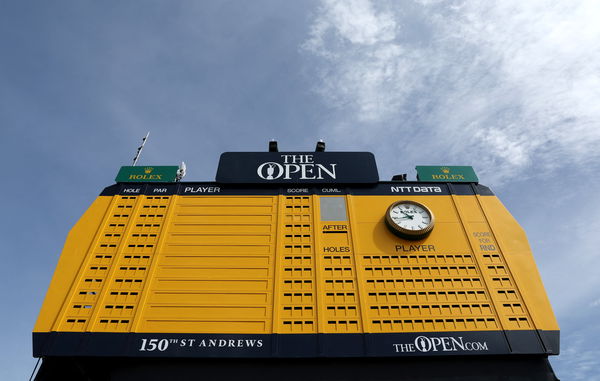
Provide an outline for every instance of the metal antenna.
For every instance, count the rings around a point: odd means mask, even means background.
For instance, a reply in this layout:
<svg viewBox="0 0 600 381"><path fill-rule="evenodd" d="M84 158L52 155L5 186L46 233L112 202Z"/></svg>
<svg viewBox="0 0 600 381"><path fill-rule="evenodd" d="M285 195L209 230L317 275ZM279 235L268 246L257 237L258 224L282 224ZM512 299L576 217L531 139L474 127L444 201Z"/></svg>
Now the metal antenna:
<svg viewBox="0 0 600 381"><path fill-rule="evenodd" d="M149 132L147 132L146 136L142 139L142 143L137 149L136 155L135 156L133 160L133 166L136 166L136 164L140 156L146 142L149 136Z"/></svg>

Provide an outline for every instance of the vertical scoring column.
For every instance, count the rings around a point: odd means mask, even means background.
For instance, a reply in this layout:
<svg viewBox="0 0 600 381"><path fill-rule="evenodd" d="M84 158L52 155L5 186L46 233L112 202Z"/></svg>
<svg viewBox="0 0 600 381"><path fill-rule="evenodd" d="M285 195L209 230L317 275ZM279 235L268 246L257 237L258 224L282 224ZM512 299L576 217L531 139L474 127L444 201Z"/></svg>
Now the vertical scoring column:
<svg viewBox="0 0 600 381"><path fill-rule="evenodd" d="M71 291L69 302L65 304L54 330L63 331L84 331L89 330L92 315L101 308L100 295L107 287L109 275L115 265L115 257L122 251L127 232L130 228L132 216L137 208L141 196L137 195L114 196L110 211L106 216L95 242L86 254L85 264L82 268L78 280Z"/></svg>
<svg viewBox="0 0 600 381"><path fill-rule="evenodd" d="M504 328L508 330L513 330L534 329L533 325L525 304L518 290L508 267L488 224L486 223L468 223L470 237L474 250L475 254L480 260L483 272L487 278L488 286L491 294L503 323Z"/></svg>
<svg viewBox="0 0 600 381"><path fill-rule="evenodd" d="M278 242L278 284L275 289L279 294L279 304L276 313L278 317L274 323L274 332L281 333L317 333L315 273L315 261L313 237L313 204L311 195L287 195L281 196L282 219Z"/></svg>
<svg viewBox="0 0 600 381"><path fill-rule="evenodd" d="M91 331L106 332L130 332L134 316L139 307L142 292L147 281L153 259L157 252L158 238L162 230L171 201L171 196L151 196L139 195L138 207L133 211L131 224L125 233L123 243L115 255L114 265L107 277L107 284L99 298L100 304L98 309L94 311L94 320L91 327Z"/></svg>
<svg viewBox="0 0 600 381"><path fill-rule="evenodd" d="M476 259L480 268L503 329L508 330L527 330L534 329L533 322L515 282L501 250L487 221L486 216L475 196L452 196L462 221Z"/></svg>
<svg viewBox="0 0 600 381"><path fill-rule="evenodd" d="M319 200L320 208L320 221L318 225L318 245L317 249L320 278L319 287L323 303L320 307L320 316L323 316L323 333L356 333L361 332L357 278L349 221L347 216L345 196L320 196Z"/></svg>

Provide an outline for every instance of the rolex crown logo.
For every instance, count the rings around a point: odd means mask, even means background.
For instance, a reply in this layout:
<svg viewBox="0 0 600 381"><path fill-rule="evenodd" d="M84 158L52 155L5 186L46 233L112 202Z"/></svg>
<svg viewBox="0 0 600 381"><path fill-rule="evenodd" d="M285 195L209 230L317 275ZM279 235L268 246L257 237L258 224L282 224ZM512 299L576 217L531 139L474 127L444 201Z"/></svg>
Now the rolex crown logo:
<svg viewBox="0 0 600 381"><path fill-rule="evenodd" d="M451 170L447 167L442 167L441 170L443 173L448 174L450 171Z"/></svg>
<svg viewBox="0 0 600 381"><path fill-rule="evenodd" d="M150 174L153 170L153 167L146 167L145 166L144 171L146 174Z"/></svg>

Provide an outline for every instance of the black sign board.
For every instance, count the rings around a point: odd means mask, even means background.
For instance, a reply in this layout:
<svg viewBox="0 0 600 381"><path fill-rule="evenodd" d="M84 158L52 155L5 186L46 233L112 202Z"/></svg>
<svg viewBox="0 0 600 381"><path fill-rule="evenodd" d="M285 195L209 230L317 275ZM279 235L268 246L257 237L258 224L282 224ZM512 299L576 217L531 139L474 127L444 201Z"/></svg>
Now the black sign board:
<svg viewBox="0 0 600 381"><path fill-rule="evenodd" d="M372 153L366 152L226 152L221 155L216 178L216 182L240 184L248 183L255 184L296 184L301 183L312 184L319 183L360 184L370 184L377 183L379 179L375 159Z"/></svg>

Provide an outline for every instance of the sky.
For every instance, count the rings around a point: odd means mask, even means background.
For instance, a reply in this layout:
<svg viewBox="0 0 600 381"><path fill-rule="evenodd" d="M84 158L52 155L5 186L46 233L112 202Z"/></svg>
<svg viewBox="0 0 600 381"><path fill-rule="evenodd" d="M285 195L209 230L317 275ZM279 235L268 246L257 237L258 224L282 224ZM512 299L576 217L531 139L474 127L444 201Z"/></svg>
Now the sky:
<svg viewBox="0 0 600 381"><path fill-rule="evenodd" d="M482 183L491 187L527 232L540 273L561 328L561 355L550 359L558 377L564 380L600 380L600 291L600 233L600 175L600 22L600 3L596 0L562 0L442 1L432 0L212 1L18 1L0 0L0 158L2 165L0 232L0 301L3 305L0 356L0 380L28 378L36 361L31 356L31 332L68 231L104 187L112 184L120 165L129 165L142 136L151 131L140 165L174 165L186 161L189 181L213 181L221 151L266 151L268 140L277 138L281 151L313 150L316 140L323 139L331 151L369 151L375 153L382 181L400 172L415 180L415 165L473 165Z"/></svg>

